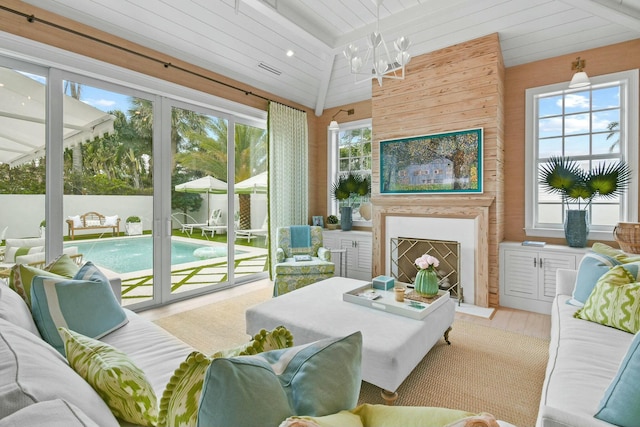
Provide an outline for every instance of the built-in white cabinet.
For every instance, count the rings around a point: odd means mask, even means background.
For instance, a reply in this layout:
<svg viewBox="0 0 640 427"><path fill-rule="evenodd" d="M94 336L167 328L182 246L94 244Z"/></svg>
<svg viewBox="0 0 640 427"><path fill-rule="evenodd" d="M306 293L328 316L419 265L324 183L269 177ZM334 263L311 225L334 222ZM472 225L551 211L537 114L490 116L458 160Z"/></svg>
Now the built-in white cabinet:
<svg viewBox="0 0 640 427"><path fill-rule="evenodd" d="M333 251L332 258L336 265L336 275L342 275L346 277L363 280L372 280L372 232L363 231L323 230L323 246ZM340 258L342 255L342 267L340 264Z"/></svg>
<svg viewBox="0 0 640 427"><path fill-rule="evenodd" d="M555 277L557 268L576 269L586 250L582 248L574 248L558 245L546 245L542 247L523 246L520 242L502 242L500 246L500 305L539 313L550 314L552 302L555 296L556 281Z"/></svg>

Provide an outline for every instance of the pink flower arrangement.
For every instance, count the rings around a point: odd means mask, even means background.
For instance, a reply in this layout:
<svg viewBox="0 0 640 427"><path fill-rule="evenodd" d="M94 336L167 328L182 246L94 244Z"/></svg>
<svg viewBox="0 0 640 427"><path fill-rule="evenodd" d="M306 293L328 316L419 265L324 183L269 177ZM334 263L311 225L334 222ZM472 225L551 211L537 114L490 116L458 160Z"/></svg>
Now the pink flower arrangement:
<svg viewBox="0 0 640 427"><path fill-rule="evenodd" d="M415 263L417 267L423 270L434 271L439 265L439 260L432 256L425 253L425 254L415 260Z"/></svg>

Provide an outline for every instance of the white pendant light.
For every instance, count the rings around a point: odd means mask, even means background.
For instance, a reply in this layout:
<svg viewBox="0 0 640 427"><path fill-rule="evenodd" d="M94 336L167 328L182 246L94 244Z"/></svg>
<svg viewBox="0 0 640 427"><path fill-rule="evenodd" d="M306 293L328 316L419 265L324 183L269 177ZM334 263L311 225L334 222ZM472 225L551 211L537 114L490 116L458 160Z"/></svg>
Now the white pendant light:
<svg viewBox="0 0 640 427"><path fill-rule="evenodd" d="M576 61L572 62L572 70L576 70L576 72L573 76L569 86L570 89L585 87L590 85L590 81L587 75L583 70L585 66L586 62L585 60L581 60L579 56Z"/></svg>
<svg viewBox="0 0 640 427"><path fill-rule="evenodd" d="M357 83L369 81L372 79L377 80L381 87L384 78L402 80L405 78L405 69L411 58L411 54L407 51L411 43L407 37L403 36L399 37L394 43L395 51L395 55L391 54L379 29L380 23L380 10L383 0L373 0L376 7L376 30L366 37L367 45L367 50L363 57L358 51L358 47L354 44L350 44L344 49L343 53L349 64L349 72L354 75Z"/></svg>

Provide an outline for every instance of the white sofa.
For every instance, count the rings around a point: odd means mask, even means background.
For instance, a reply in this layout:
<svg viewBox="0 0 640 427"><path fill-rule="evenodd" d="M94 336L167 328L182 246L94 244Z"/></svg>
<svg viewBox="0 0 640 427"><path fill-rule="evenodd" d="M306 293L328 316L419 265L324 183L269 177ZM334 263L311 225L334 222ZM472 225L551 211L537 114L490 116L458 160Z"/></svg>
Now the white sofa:
<svg viewBox="0 0 640 427"><path fill-rule="evenodd" d="M17 293L0 282L0 426L18 425L67 426L82 425L115 426L131 424L120 424L96 392L67 364L66 359L41 338L26 305ZM161 328L130 311L125 309L130 322L100 339L126 353L146 374L157 396L161 396L164 389L174 371L193 349ZM58 419L45 417L39 425L35 414L44 413L59 414L61 422L57 424ZM121 295L120 279L110 279L115 295ZM52 409L53 401L59 405ZM85 420L89 417L92 423Z"/></svg>
<svg viewBox="0 0 640 427"><path fill-rule="evenodd" d="M605 391L616 375L620 365L635 335L610 327L572 317L578 307L567 304L572 294L576 282L577 270L558 269L556 275L556 296L552 306L549 357L536 427L595 427L614 426L594 417Z"/></svg>
<svg viewBox="0 0 640 427"><path fill-rule="evenodd" d="M19 295L0 280L0 427L30 426L63 427L112 427L133 425L115 418L106 404L92 387L73 370L62 355L42 339L27 306ZM144 373L159 399L174 372L194 349L188 346L153 323L125 309L129 322L100 339L127 354ZM343 411L320 418L335 417L332 425L363 425L388 425L384 420L403 425L433 424L435 418L445 426L457 421L456 427L462 427L473 420L491 425L493 417L443 408L415 407L388 407L384 405L361 405L351 411ZM235 377L222 394L228 394L237 407L255 409L256 400L244 401L237 396L244 395ZM335 373L345 390L345 376L341 359ZM321 386L310 391L316 397L329 395L328 386ZM302 373L304 381L289 380L303 389L308 381L314 382L310 375ZM264 407L271 407L273 396L267 393L259 399ZM115 295L120 295L120 279L110 279ZM312 358L307 351L304 357L292 357L305 363ZM349 359L359 359L355 352L347 350ZM229 365L231 359L217 359L222 365ZM331 382L331 396L340 395ZM251 389L262 390L250 379ZM500 427L514 427L510 424L499 421ZM226 423L230 427L242 427L237 424ZM351 380L359 382L359 376L353 376ZM349 417L350 423L344 424L344 417ZM237 365L251 365L238 360ZM289 422L293 425L297 422L292 417ZM299 345L297 352L301 348L313 348ZM243 412L229 409L229 413ZM263 412L257 411L257 417L261 417ZM355 406L357 394L352 397ZM246 427L257 425L254 421ZM332 377L322 373L321 377ZM321 349L318 354L327 353ZM313 397L312 402L320 401Z"/></svg>

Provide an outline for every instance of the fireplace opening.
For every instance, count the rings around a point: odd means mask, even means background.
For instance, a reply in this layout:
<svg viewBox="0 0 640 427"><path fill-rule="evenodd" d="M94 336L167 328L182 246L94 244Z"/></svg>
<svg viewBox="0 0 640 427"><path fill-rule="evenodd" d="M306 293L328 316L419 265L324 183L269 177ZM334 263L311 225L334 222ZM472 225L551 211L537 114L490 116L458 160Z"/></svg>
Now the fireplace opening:
<svg viewBox="0 0 640 427"><path fill-rule="evenodd" d="M419 270L414 261L425 253L439 259L439 265L436 270L439 280L440 289L449 291L452 298L457 299L459 304L463 301L463 295L459 277L460 267L460 243L455 241L425 239L402 237L390 238L390 274L399 282L408 283L411 287Z"/></svg>

